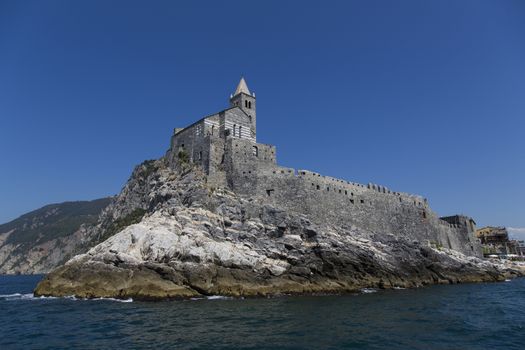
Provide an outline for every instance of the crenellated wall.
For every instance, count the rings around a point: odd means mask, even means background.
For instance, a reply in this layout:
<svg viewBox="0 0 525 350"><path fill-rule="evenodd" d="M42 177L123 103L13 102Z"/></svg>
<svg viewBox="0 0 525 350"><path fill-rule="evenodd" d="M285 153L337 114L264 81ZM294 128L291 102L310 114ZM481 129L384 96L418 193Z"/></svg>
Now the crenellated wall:
<svg viewBox="0 0 525 350"><path fill-rule="evenodd" d="M374 232L402 236L438 247L450 248L467 254L480 256L481 252L479 245L467 223L452 224L439 218L430 208L426 199L420 196L393 191L383 186L374 184L364 185L318 174L307 170L296 170L275 165L275 147L257 144L269 158L261 158L261 152L257 157L248 151L254 144L241 140L226 140L224 169L228 186L237 193L293 211L305 214L313 221L319 223L331 223L344 226L357 226Z"/></svg>

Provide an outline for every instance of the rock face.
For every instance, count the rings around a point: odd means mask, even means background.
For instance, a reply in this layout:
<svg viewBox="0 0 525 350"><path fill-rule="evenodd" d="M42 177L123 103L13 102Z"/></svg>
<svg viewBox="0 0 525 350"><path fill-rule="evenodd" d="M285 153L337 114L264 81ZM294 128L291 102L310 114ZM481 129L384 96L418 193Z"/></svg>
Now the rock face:
<svg viewBox="0 0 525 350"><path fill-rule="evenodd" d="M8 223L0 225L0 274L20 274L43 273L48 272L80 252L85 252L87 248L84 243L90 240L89 226L96 223L101 212L111 202L111 198L103 198L91 201L68 202L49 205L26 214Z"/></svg>
<svg viewBox="0 0 525 350"><path fill-rule="evenodd" d="M125 227L140 221L146 212L153 210L158 203L163 201L163 193L161 188L154 191L151 187L155 185L155 181L147 178L156 168L157 161L146 161L135 168L130 178L118 196L103 198L91 201L85 201L67 202L48 205L26 214L10 222L0 225L0 274L27 274L46 273L62 264L77 254L84 253L92 247L110 237Z"/></svg>
<svg viewBox="0 0 525 350"><path fill-rule="evenodd" d="M420 242L380 232L371 232L351 225L311 222L307 216L255 199L241 196L225 189L212 187L199 169L186 165L177 170L167 167L162 159L139 166L122 192L104 212L96 229L91 230L91 244L101 242L86 253L75 257L48 275L36 288L35 295L132 298L145 299L183 298L204 295L254 296L284 293L327 293L352 291L367 287L389 288L400 287L413 287L435 283L452 283L502 280L507 277L520 275L518 271L500 266L444 248L437 249Z"/></svg>

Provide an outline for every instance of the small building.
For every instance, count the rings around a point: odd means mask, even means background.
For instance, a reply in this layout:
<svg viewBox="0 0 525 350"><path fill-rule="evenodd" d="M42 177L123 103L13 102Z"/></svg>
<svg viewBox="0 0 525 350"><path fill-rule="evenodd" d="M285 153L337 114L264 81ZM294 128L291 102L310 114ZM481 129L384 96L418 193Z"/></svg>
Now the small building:
<svg viewBox="0 0 525 350"><path fill-rule="evenodd" d="M518 246L519 254L520 255L525 257L525 241L523 240L518 240L517 242Z"/></svg>
<svg viewBox="0 0 525 350"><path fill-rule="evenodd" d="M505 258L509 256L522 256L523 252L519 241L509 239L508 230L504 227L496 227L489 226L476 230L476 236L482 245L484 256L488 257L494 255Z"/></svg>
<svg viewBox="0 0 525 350"><path fill-rule="evenodd" d="M482 244L503 244L509 241L508 233L505 227L496 227L489 226L478 229L476 232L476 237L480 240Z"/></svg>

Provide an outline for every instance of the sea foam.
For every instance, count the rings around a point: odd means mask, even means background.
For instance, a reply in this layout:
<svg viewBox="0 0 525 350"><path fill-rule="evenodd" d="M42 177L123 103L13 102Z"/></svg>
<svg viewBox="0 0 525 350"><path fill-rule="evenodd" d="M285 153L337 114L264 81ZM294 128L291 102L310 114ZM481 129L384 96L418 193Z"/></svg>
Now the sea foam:
<svg viewBox="0 0 525 350"><path fill-rule="evenodd" d="M377 291L377 289L371 288L363 288L362 290L361 288L361 293L365 294L376 293Z"/></svg>
<svg viewBox="0 0 525 350"><path fill-rule="evenodd" d="M41 296L35 297L33 293L24 293L26 294L18 293L11 294L0 294L0 300L4 300L8 301L15 300L43 300L64 299L76 301L88 301L92 300L97 301L101 300L104 301L113 301L117 302L128 303L133 302L132 298L125 299L109 298L96 298L92 299L84 298L78 298L74 296L66 296L61 298L57 297Z"/></svg>

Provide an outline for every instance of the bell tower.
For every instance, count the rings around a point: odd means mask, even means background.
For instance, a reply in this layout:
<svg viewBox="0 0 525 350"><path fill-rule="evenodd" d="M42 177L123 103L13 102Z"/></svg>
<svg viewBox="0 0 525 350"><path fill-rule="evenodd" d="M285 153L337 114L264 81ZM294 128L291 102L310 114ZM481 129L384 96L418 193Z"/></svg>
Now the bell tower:
<svg viewBox="0 0 525 350"><path fill-rule="evenodd" d="M236 89L235 93L230 96L230 104L232 107L236 106L240 108L249 116L251 124L251 132L254 139L256 138L256 102L255 93L250 93L247 85L245 80L242 76L241 79Z"/></svg>

